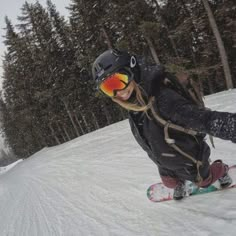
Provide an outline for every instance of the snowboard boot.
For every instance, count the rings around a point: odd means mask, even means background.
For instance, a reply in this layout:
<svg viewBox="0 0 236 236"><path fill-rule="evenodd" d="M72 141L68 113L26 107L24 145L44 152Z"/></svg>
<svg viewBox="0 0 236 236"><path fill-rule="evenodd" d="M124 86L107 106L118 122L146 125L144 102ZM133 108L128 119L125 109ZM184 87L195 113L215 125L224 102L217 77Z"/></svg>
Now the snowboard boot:
<svg viewBox="0 0 236 236"><path fill-rule="evenodd" d="M180 200L185 197L186 193L186 190L185 181L179 181L179 182L174 189L173 198L173 199L178 200Z"/></svg>
<svg viewBox="0 0 236 236"><path fill-rule="evenodd" d="M225 168L225 174L220 178L218 180L221 186L221 188L224 188L230 186L232 183L233 182L231 177L229 176L228 172L229 168L228 165L227 165L223 163Z"/></svg>
<svg viewBox="0 0 236 236"><path fill-rule="evenodd" d="M222 188L225 188L231 185L232 183L232 179L227 172L225 175L218 179L219 182Z"/></svg>

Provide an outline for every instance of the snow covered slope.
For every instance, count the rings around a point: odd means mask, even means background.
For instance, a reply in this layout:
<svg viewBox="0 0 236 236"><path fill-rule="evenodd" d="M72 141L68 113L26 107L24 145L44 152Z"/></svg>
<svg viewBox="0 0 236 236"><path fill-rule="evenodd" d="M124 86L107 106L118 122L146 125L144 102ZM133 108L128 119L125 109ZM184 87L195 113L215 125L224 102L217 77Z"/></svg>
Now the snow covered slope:
<svg viewBox="0 0 236 236"><path fill-rule="evenodd" d="M81 137L62 145L42 150L26 160L21 162L4 174L0 175L0 236L117 236L183 236L189 236L193 235L200 236L221 235L232 236L236 235L236 189L192 197L179 202L158 203L156 204L149 201L146 196L146 190L151 184L160 180L156 167L137 144L132 136L126 120ZM207 103L211 108L226 111L236 112L235 102L236 98L236 90L232 90L207 97ZM226 141L215 139L216 149L212 151L212 160L222 158L229 164L236 164L236 145Z"/></svg>
<svg viewBox="0 0 236 236"><path fill-rule="evenodd" d="M22 159L20 159L15 162L7 166L1 167L0 168L0 175L8 171L14 167L16 166L14 165L17 165L20 161L21 163Z"/></svg>

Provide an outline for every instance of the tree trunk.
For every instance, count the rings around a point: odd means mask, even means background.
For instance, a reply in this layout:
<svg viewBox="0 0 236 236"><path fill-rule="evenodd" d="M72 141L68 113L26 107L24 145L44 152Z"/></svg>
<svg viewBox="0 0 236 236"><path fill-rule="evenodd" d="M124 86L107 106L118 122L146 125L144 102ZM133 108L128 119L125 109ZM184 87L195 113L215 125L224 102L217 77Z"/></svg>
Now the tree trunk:
<svg viewBox="0 0 236 236"><path fill-rule="evenodd" d="M209 89L210 94L213 94L214 92L214 87L210 77L207 77L207 81Z"/></svg>
<svg viewBox="0 0 236 236"><path fill-rule="evenodd" d="M92 111L91 113L94 120L95 128L98 129L100 128L96 117L94 113Z"/></svg>
<svg viewBox="0 0 236 236"><path fill-rule="evenodd" d="M113 122L111 122L111 118L109 112L106 107L105 105L103 106L102 107L107 121L107 125L109 125Z"/></svg>
<svg viewBox="0 0 236 236"><path fill-rule="evenodd" d="M204 6L207 13L210 24L211 27L217 42L217 45L219 50L220 56L224 71L226 81L227 89L231 89L233 88L233 84L232 80L231 73L229 65L227 56L223 42L219 31L213 14L209 5L208 0L202 0Z"/></svg>
<svg viewBox="0 0 236 236"><path fill-rule="evenodd" d="M80 128L80 129L83 135L84 134L86 133L83 128L76 114L74 114L75 119Z"/></svg>
<svg viewBox="0 0 236 236"><path fill-rule="evenodd" d="M101 29L101 30L105 39L105 43L107 44L109 49L110 49L114 48L112 47L112 43L107 33L105 28L104 27L103 25Z"/></svg>
<svg viewBox="0 0 236 236"><path fill-rule="evenodd" d="M151 40L148 36L145 36L145 38L147 42L151 53L154 60L157 65L161 64L160 63L160 61L158 57L155 49L153 44Z"/></svg>
<svg viewBox="0 0 236 236"><path fill-rule="evenodd" d="M86 127L88 132L91 132L91 130L88 124L84 115L82 115L82 118Z"/></svg>
<svg viewBox="0 0 236 236"><path fill-rule="evenodd" d="M169 28L167 24L162 15L161 8L159 2L159 0L156 0L156 3L160 13L161 20L167 32L168 37L170 40L170 42L175 53L176 57L178 57L179 59L180 56L178 52L177 47L175 42L170 34Z"/></svg>
<svg viewBox="0 0 236 236"><path fill-rule="evenodd" d="M69 117L75 131L77 136L80 136L78 129L74 121L71 113L68 107L68 106L67 102L62 99L62 101L65 107L67 113Z"/></svg>
<svg viewBox="0 0 236 236"><path fill-rule="evenodd" d="M64 125L62 128L64 132L65 133L68 140L69 140L73 139L69 136L69 134L66 129Z"/></svg>
<svg viewBox="0 0 236 236"><path fill-rule="evenodd" d="M168 38L169 38L173 49L177 58L180 58L177 48L177 47L172 37L171 35L170 37L170 33L169 30L167 26L165 26L166 29L168 34Z"/></svg>
<svg viewBox="0 0 236 236"><path fill-rule="evenodd" d="M126 113L125 113L123 108L119 107L120 112L122 116L123 120L126 119L127 119L127 117Z"/></svg>
<svg viewBox="0 0 236 236"><path fill-rule="evenodd" d="M68 140L63 134L62 128L61 128L59 123L57 121L56 123L57 127L64 142L67 142Z"/></svg>
<svg viewBox="0 0 236 236"><path fill-rule="evenodd" d="M54 130L51 124L49 124L49 127L52 133L53 137L58 145L62 144L61 143L59 139L56 135Z"/></svg>
<svg viewBox="0 0 236 236"><path fill-rule="evenodd" d="M198 75L197 78L197 83L198 83L201 95L204 97L204 90L203 85L203 81L200 75Z"/></svg>

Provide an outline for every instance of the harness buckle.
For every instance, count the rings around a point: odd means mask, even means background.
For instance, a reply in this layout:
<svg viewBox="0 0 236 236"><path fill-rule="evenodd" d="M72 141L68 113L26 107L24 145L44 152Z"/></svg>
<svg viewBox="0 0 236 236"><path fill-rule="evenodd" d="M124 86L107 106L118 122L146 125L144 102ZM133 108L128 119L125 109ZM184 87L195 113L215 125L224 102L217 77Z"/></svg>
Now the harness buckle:
<svg viewBox="0 0 236 236"><path fill-rule="evenodd" d="M175 139L167 138L165 140L167 144L172 145L170 144L175 144Z"/></svg>

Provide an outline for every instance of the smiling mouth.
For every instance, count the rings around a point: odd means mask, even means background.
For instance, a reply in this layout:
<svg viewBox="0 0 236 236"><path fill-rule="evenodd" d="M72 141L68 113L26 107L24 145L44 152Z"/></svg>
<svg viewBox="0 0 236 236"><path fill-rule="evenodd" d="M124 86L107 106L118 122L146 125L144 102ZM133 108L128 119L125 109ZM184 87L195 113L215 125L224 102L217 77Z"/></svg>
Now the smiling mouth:
<svg viewBox="0 0 236 236"><path fill-rule="evenodd" d="M119 94L118 97L125 100L129 98L130 94L130 91L128 91L123 94Z"/></svg>
<svg viewBox="0 0 236 236"><path fill-rule="evenodd" d="M127 97L129 94L129 92L127 92L123 94L122 93L121 97Z"/></svg>
<svg viewBox="0 0 236 236"><path fill-rule="evenodd" d="M133 87L129 85L129 87L128 85L125 89L121 90L118 90L116 93L115 97L124 101L128 100L130 97L132 93L133 89Z"/></svg>

